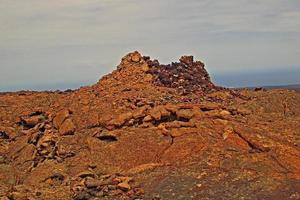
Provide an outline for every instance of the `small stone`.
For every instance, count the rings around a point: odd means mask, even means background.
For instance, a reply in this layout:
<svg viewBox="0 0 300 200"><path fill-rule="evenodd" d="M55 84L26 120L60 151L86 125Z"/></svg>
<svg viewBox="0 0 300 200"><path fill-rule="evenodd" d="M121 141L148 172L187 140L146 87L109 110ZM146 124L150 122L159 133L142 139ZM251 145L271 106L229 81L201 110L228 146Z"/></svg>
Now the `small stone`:
<svg viewBox="0 0 300 200"><path fill-rule="evenodd" d="M83 178L87 177L91 177L95 178L95 174L91 171L82 171L84 172L79 172L81 173L77 174L77 177Z"/></svg>
<svg viewBox="0 0 300 200"><path fill-rule="evenodd" d="M182 109L176 112L177 117L187 119L191 119L194 115L194 114L192 110L184 109Z"/></svg>
<svg viewBox="0 0 300 200"><path fill-rule="evenodd" d="M108 185L108 189L111 190L116 190L117 188L117 186L115 185Z"/></svg>
<svg viewBox="0 0 300 200"><path fill-rule="evenodd" d="M148 116L144 117L143 121L146 122L148 122L152 120L152 117L150 115L146 115Z"/></svg>
<svg viewBox="0 0 300 200"><path fill-rule="evenodd" d="M74 200L80 200L91 199L91 195L84 191L79 194L75 196L77 197L74 198Z"/></svg>
<svg viewBox="0 0 300 200"><path fill-rule="evenodd" d="M179 130L181 129L175 128L177 129L172 129L170 135L173 137L178 137L184 134L184 133Z"/></svg>
<svg viewBox="0 0 300 200"><path fill-rule="evenodd" d="M106 180L100 180L92 179L88 179L83 183L85 184L87 188L93 188L105 185L109 184L108 183L108 181Z"/></svg>
<svg viewBox="0 0 300 200"><path fill-rule="evenodd" d="M59 129L59 128L65 120L65 119L69 117L70 113L71 112L67 109L62 109L64 110L59 111L56 115L53 120L53 124L55 128Z"/></svg>
<svg viewBox="0 0 300 200"><path fill-rule="evenodd" d="M163 135L168 136L170 133L170 131L166 129L165 125L163 124L159 124L157 128L160 130Z"/></svg>
<svg viewBox="0 0 300 200"><path fill-rule="evenodd" d="M109 124L110 125L116 126L117 127L121 127L123 125L133 117L133 113L129 112L128 113L124 113L120 115L116 118L110 121Z"/></svg>
<svg viewBox="0 0 300 200"><path fill-rule="evenodd" d="M177 106L170 104L168 104L164 106L165 109L170 112L175 113L177 112L178 108Z"/></svg>
<svg viewBox="0 0 300 200"><path fill-rule="evenodd" d="M150 82L153 80L153 76L150 74L146 74L145 79L145 81Z"/></svg>
<svg viewBox="0 0 300 200"><path fill-rule="evenodd" d="M191 64L193 64L193 56L182 56L179 60L180 62L188 65Z"/></svg>
<svg viewBox="0 0 300 200"><path fill-rule="evenodd" d="M171 114L166 108L162 107L160 107L160 112L162 117L169 117Z"/></svg>
<svg viewBox="0 0 300 200"><path fill-rule="evenodd" d="M124 182L128 183L134 179L131 177L124 176L120 176L118 177L117 177L113 180L119 182Z"/></svg>
<svg viewBox="0 0 300 200"><path fill-rule="evenodd" d="M23 194L25 193L15 191L14 193L13 191L11 197L12 195L12 199L22 200L23 199L28 199L26 194Z"/></svg>
<svg viewBox="0 0 300 200"><path fill-rule="evenodd" d="M75 126L72 120L70 119L66 119L60 127L59 130L60 135L70 135L74 134L75 130Z"/></svg>
<svg viewBox="0 0 300 200"><path fill-rule="evenodd" d="M128 191L132 188L131 187L129 184L125 182L122 182L118 184L117 187L123 191L127 192Z"/></svg>
<svg viewBox="0 0 300 200"><path fill-rule="evenodd" d="M228 115L232 115L231 114L230 112L226 110L222 110L220 113L220 115L224 116Z"/></svg>
<svg viewBox="0 0 300 200"><path fill-rule="evenodd" d="M247 115L251 114L251 111L247 109L243 108L239 108L238 110L237 108L237 112L242 115L244 116Z"/></svg>
<svg viewBox="0 0 300 200"><path fill-rule="evenodd" d="M37 116L32 116L28 118L22 118L24 122L25 122L27 126L32 126L32 127L38 124L39 123L43 122L45 119L45 117L41 115L35 115Z"/></svg>
<svg viewBox="0 0 300 200"><path fill-rule="evenodd" d="M204 102L206 103L202 103L200 106L200 109L203 111L208 111L215 110L219 109L220 105L216 103L210 102Z"/></svg>
<svg viewBox="0 0 300 200"><path fill-rule="evenodd" d="M156 120L160 120L161 119L161 115L160 108L158 107L153 108L150 112L149 115Z"/></svg>
<svg viewBox="0 0 300 200"><path fill-rule="evenodd" d="M224 129L223 135L223 139L226 140L229 136L231 134L234 132L233 127L229 126L226 126Z"/></svg>
<svg viewBox="0 0 300 200"><path fill-rule="evenodd" d="M146 116L146 112L149 107L150 106L144 106L140 108L139 108L133 112L133 118L138 119L136 118L140 118Z"/></svg>
<svg viewBox="0 0 300 200"><path fill-rule="evenodd" d="M141 67L144 72L145 72L149 71L149 67L147 63L144 63Z"/></svg>
<svg viewBox="0 0 300 200"><path fill-rule="evenodd" d="M134 52L131 57L131 60L134 62L139 62L141 60L141 56L138 52Z"/></svg>

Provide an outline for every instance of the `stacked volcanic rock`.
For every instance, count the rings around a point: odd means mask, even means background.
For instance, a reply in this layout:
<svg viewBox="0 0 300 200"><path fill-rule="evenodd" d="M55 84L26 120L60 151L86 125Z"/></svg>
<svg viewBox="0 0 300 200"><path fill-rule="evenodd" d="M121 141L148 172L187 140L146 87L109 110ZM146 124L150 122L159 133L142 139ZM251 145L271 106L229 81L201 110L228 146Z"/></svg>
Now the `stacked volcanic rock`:
<svg viewBox="0 0 300 200"><path fill-rule="evenodd" d="M178 88L182 94L186 94L190 92L199 92L206 93L217 88L214 85L211 81L209 75L205 69L203 63L199 61L194 61L192 56L182 56L179 61L171 64L163 65L156 60L151 61L149 57L144 56L143 59L147 62L148 66L147 73L152 75L154 84L161 86L174 88Z"/></svg>
<svg viewBox="0 0 300 200"><path fill-rule="evenodd" d="M115 174L109 175L111 174L99 175L99 176L91 171L84 171L77 175L75 179L73 179L71 185L72 185L73 197L74 200L99 199L141 199L144 194L144 190L138 186L136 182L134 181L132 177L123 176L120 174Z"/></svg>

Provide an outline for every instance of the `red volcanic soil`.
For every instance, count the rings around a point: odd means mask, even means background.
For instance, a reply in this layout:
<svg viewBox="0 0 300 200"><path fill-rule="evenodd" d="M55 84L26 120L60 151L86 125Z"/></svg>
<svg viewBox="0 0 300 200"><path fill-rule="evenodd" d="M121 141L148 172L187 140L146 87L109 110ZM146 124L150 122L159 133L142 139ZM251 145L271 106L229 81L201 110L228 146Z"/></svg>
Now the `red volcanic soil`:
<svg viewBox="0 0 300 200"><path fill-rule="evenodd" d="M192 56L183 56L179 62L161 66L158 61L134 52L125 56L115 71L105 76L95 85L84 87L74 91L58 92L21 92L0 94L0 200L65 199L83 200L112 199L160 200L173 199L300 199L300 93L292 90L232 90L215 86L212 82L201 61L194 61Z"/></svg>

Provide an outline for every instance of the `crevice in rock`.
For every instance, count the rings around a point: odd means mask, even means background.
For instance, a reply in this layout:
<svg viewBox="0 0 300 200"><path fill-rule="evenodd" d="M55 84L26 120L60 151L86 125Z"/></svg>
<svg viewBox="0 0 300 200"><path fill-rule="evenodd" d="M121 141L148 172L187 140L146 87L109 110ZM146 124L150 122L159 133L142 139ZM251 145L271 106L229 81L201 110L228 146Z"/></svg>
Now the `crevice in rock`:
<svg viewBox="0 0 300 200"><path fill-rule="evenodd" d="M283 164L277 159L279 158L275 158L277 157L271 153L270 156L277 165L281 167L284 171L284 173L288 173L292 171L290 170Z"/></svg>
<svg viewBox="0 0 300 200"><path fill-rule="evenodd" d="M118 141L117 137L112 135L103 135L101 136L97 136L98 139L105 142L114 142Z"/></svg>
<svg viewBox="0 0 300 200"><path fill-rule="evenodd" d="M4 131L0 131L0 139L9 139L9 135Z"/></svg>
<svg viewBox="0 0 300 200"><path fill-rule="evenodd" d="M35 127L35 124L29 124L25 122L27 121L23 120L19 120L21 121L17 122L17 125L22 127L26 130L30 129Z"/></svg>
<svg viewBox="0 0 300 200"><path fill-rule="evenodd" d="M170 140L171 140L169 144L159 153L154 157L156 157L155 161L158 163L162 162L161 161L162 156L167 152L170 147L171 149L171 147L174 143L175 137L170 136Z"/></svg>
<svg viewBox="0 0 300 200"><path fill-rule="evenodd" d="M29 113L29 117L41 115L45 115L45 113L40 111L35 111L37 112L34 112L30 114Z"/></svg>
<svg viewBox="0 0 300 200"><path fill-rule="evenodd" d="M240 132L234 131L237 135L240 138L244 141L246 142L250 149L249 153L260 153L269 152L270 150L270 149L258 146L258 145L252 142L244 136Z"/></svg>
<svg viewBox="0 0 300 200"><path fill-rule="evenodd" d="M170 122L177 121L175 120L181 121L176 117L178 116L174 113L170 113L172 114L169 116L164 116L160 118L162 119L158 120L152 120L152 124L155 126L157 126L162 123Z"/></svg>
<svg viewBox="0 0 300 200"><path fill-rule="evenodd" d="M216 109L214 108L210 108L202 107L199 109L203 112L206 112L211 111Z"/></svg>

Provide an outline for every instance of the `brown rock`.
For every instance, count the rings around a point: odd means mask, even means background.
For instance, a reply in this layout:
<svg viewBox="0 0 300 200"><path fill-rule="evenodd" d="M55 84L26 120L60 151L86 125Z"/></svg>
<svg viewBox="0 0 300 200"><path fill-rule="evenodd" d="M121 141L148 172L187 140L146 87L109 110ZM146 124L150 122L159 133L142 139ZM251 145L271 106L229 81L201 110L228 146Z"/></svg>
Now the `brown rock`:
<svg viewBox="0 0 300 200"><path fill-rule="evenodd" d="M119 182L123 182L128 183L134 180L133 179L132 177L124 176L119 176L114 179L114 181L121 183Z"/></svg>
<svg viewBox="0 0 300 200"><path fill-rule="evenodd" d="M0 126L0 139L12 139L16 137L17 135L16 130L14 128L10 127L4 127Z"/></svg>
<svg viewBox="0 0 300 200"><path fill-rule="evenodd" d="M70 119L66 119L60 127L59 130L60 135L70 135L74 134L76 126L75 128L75 126L72 120Z"/></svg>
<svg viewBox="0 0 300 200"><path fill-rule="evenodd" d="M170 104L168 104L164 106L165 109L170 112L175 113L177 112L178 108L176 105Z"/></svg>
<svg viewBox="0 0 300 200"><path fill-rule="evenodd" d="M156 120L160 120L161 118L161 107L155 107L151 110L150 111L149 115L154 119Z"/></svg>
<svg viewBox="0 0 300 200"><path fill-rule="evenodd" d="M85 184L87 188L93 188L105 185L107 185L110 183L106 180L102 180L92 179L88 179L83 183Z"/></svg>
<svg viewBox="0 0 300 200"><path fill-rule="evenodd" d="M251 114L251 111L247 109L243 108L239 108L238 110L237 108L237 112L242 115L244 116L247 115Z"/></svg>
<svg viewBox="0 0 300 200"><path fill-rule="evenodd" d="M144 63L141 67L144 72L145 72L149 71L149 67L147 63Z"/></svg>
<svg viewBox="0 0 300 200"><path fill-rule="evenodd" d="M33 116L21 118L22 121L25 122L25 125L31 127L33 127L39 123L43 122L45 119L46 118L42 115L36 115L34 116Z"/></svg>
<svg viewBox="0 0 300 200"><path fill-rule="evenodd" d="M119 127L123 125L128 121L133 118L133 113L129 112L128 113L124 113L120 115L115 119L111 120L109 124L113 125L117 127Z"/></svg>
<svg viewBox="0 0 300 200"><path fill-rule="evenodd" d="M171 114L165 107L161 106L160 108L161 116L164 117L169 117Z"/></svg>
<svg viewBox="0 0 300 200"><path fill-rule="evenodd" d="M149 74L146 74L145 79L145 81L150 82L153 80L153 75Z"/></svg>
<svg viewBox="0 0 300 200"><path fill-rule="evenodd" d="M231 115L231 113L230 112L226 110L222 110L221 112L220 110L220 115L223 116Z"/></svg>
<svg viewBox="0 0 300 200"><path fill-rule="evenodd" d="M220 105L216 103L210 102L206 102L199 105L199 106L202 111L205 111L216 110L220 108Z"/></svg>
<svg viewBox="0 0 300 200"><path fill-rule="evenodd" d="M131 61L135 62L139 62L141 59L141 55L137 52L133 52L135 53L132 53L131 57Z"/></svg>
<svg viewBox="0 0 300 200"><path fill-rule="evenodd" d="M149 107L150 106L144 106L140 108L138 108L138 109L134 111L132 115L133 115L133 118L136 118L134 119L139 118L146 116L146 112Z"/></svg>
<svg viewBox="0 0 300 200"><path fill-rule="evenodd" d="M132 188L131 187L127 182L122 182L118 184L117 187L123 191L127 192L128 191Z"/></svg>
<svg viewBox="0 0 300 200"><path fill-rule="evenodd" d="M180 109L182 110L178 110L176 113L176 114L178 118L191 119L194 115L193 111L188 109Z"/></svg>
<svg viewBox="0 0 300 200"><path fill-rule="evenodd" d="M148 122L152 120L152 117L150 115L146 115L148 116L145 116L143 120L144 122Z"/></svg>
<svg viewBox="0 0 300 200"><path fill-rule="evenodd" d="M68 109L64 109L60 111L56 114L56 115L53 120L53 124L55 128L59 129L60 125L61 126L65 119L67 119L70 115L70 111Z"/></svg>
<svg viewBox="0 0 300 200"><path fill-rule="evenodd" d="M90 171L85 171L81 172L75 176L82 178L88 177L92 177L95 178L95 176L94 172Z"/></svg>
<svg viewBox="0 0 300 200"><path fill-rule="evenodd" d="M183 63L188 64L188 65L193 63L193 56L183 56L178 60Z"/></svg>

